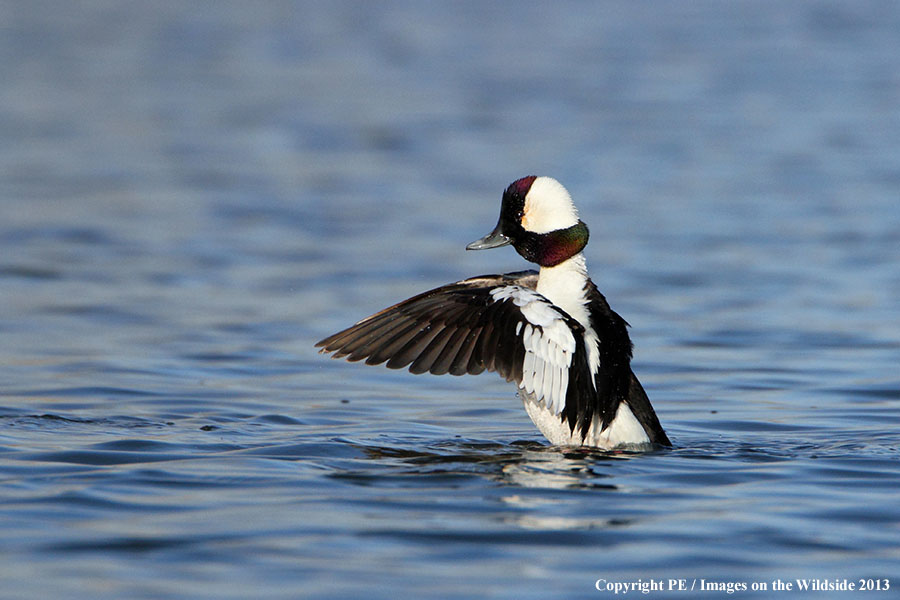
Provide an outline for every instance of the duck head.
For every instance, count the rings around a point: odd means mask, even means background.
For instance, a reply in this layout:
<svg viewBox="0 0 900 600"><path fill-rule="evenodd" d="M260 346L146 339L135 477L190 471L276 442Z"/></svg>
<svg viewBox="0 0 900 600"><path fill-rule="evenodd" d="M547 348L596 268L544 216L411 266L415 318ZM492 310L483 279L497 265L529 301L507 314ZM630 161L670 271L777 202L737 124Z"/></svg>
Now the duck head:
<svg viewBox="0 0 900 600"><path fill-rule="evenodd" d="M580 253L587 244L589 234L587 226L579 219L577 211L567 190L555 179L548 177L529 176L517 180L508 186L503 195L499 220L493 231L486 236L468 245L467 250L489 249L511 244L522 257L543 267L552 267Z"/></svg>

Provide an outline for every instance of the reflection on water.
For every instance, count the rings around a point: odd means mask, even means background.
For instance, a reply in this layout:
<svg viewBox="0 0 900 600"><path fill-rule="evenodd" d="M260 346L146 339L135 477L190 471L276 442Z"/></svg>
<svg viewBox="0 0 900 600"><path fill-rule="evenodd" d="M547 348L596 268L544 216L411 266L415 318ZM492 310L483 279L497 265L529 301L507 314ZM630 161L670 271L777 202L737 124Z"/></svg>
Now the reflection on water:
<svg viewBox="0 0 900 600"><path fill-rule="evenodd" d="M737 581L824 577L889 577L896 571L900 429L897 191L900 173L897 11L884 3L614 4L218 3L209 11L182 3L11 3L2 7L0 122L0 514L3 594L12 598L386 598L579 597L593 593L596 579L693 577ZM676 447L645 453L607 453L546 447L509 386L495 376L426 378L317 356L313 341L414 293L469 276L524 268L511 249L466 254L464 245L494 225L503 187L531 172L556 176L571 190L593 237L585 252L596 283L633 327L635 367Z"/></svg>

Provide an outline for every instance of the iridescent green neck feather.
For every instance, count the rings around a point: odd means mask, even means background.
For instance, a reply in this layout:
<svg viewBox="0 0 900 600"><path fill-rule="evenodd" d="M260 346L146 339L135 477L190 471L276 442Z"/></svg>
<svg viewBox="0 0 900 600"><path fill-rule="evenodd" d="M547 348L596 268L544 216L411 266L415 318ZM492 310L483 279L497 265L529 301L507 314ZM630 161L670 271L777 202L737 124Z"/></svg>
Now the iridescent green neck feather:
<svg viewBox="0 0 900 600"><path fill-rule="evenodd" d="M587 226L579 220L577 224L570 227L541 234L526 232L522 239L515 244L516 249L525 259L544 267L551 267L557 265L581 252L588 242L589 234Z"/></svg>

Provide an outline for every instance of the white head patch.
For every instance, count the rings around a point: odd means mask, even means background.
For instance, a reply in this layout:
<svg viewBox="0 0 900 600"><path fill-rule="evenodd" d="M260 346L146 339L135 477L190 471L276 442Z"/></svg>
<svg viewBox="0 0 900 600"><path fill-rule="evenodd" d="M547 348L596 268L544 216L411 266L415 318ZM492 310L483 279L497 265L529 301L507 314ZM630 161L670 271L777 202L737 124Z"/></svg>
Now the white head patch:
<svg viewBox="0 0 900 600"><path fill-rule="evenodd" d="M532 184L525 198L524 211L521 224L524 229L539 234L570 227L578 223L578 213L567 190L555 179L548 177L538 177Z"/></svg>

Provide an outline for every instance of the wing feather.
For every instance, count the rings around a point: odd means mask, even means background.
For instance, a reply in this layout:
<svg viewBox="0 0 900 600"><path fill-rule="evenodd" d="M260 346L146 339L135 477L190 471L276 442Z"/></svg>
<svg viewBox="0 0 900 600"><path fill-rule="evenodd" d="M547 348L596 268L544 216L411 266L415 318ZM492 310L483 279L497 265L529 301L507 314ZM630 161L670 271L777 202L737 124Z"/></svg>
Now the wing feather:
<svg viewBox="0 0 900 600"><path fill-rule="evenodd" d="M448 372L452 375L459 376L469 373L468 366L479 337L482 331L482 327L478 327L468 330L466 334L450 364Z"/></svg>
<svg viewBox="0 0 900 600"><path fill-rule="evenodd" d="M430 374L441 375L448 373L459 350L470 330L461 327L456 329L447 341L434 363L429 370Z"/></svg>
<svg viewBox="0 0 900 600"><path fill-rule="evenodd" d="M373 365L381 364L396 355L398 351L402 348L410 341L422 333L423 329L427 326L421 322L409 319L411 320L405 320L389 333L386 338L373 345L372 353L366 361L366 364Z"/></svg>
<svg viewBox="0 0 900 600"><path fill-rule="evenodd" d="M413 361L409 368L410 372L417 374L421 374L429 371L450 337L456 330L453 328L442 327L444 328L437 328L437 333L419 355Z"/></svg>
<svg viewBox="0 0 900 600"><path fill-rule="evenodd" d="M583 336L583 326L535 291L537 275L531 272L506 275L495 275L473 278L426 292L377 313L319 342L323 352L333 352L335 357L355 361L365 359L368 364L382 364L394 369L407 367L412 373L454 374L477 374L487 370L496 372L545 404L556 415L566 410L570 379L569 372L577 353L576 336Z"/></svg>
<svg viewBox="0 0 900 600"><path fill-rule="evenodd" d="M409 365L419 356L441 329L430 324L426 323L420 334L412 338L388 360L386 367L390 368L397 369L403 368Z"/></svg>

